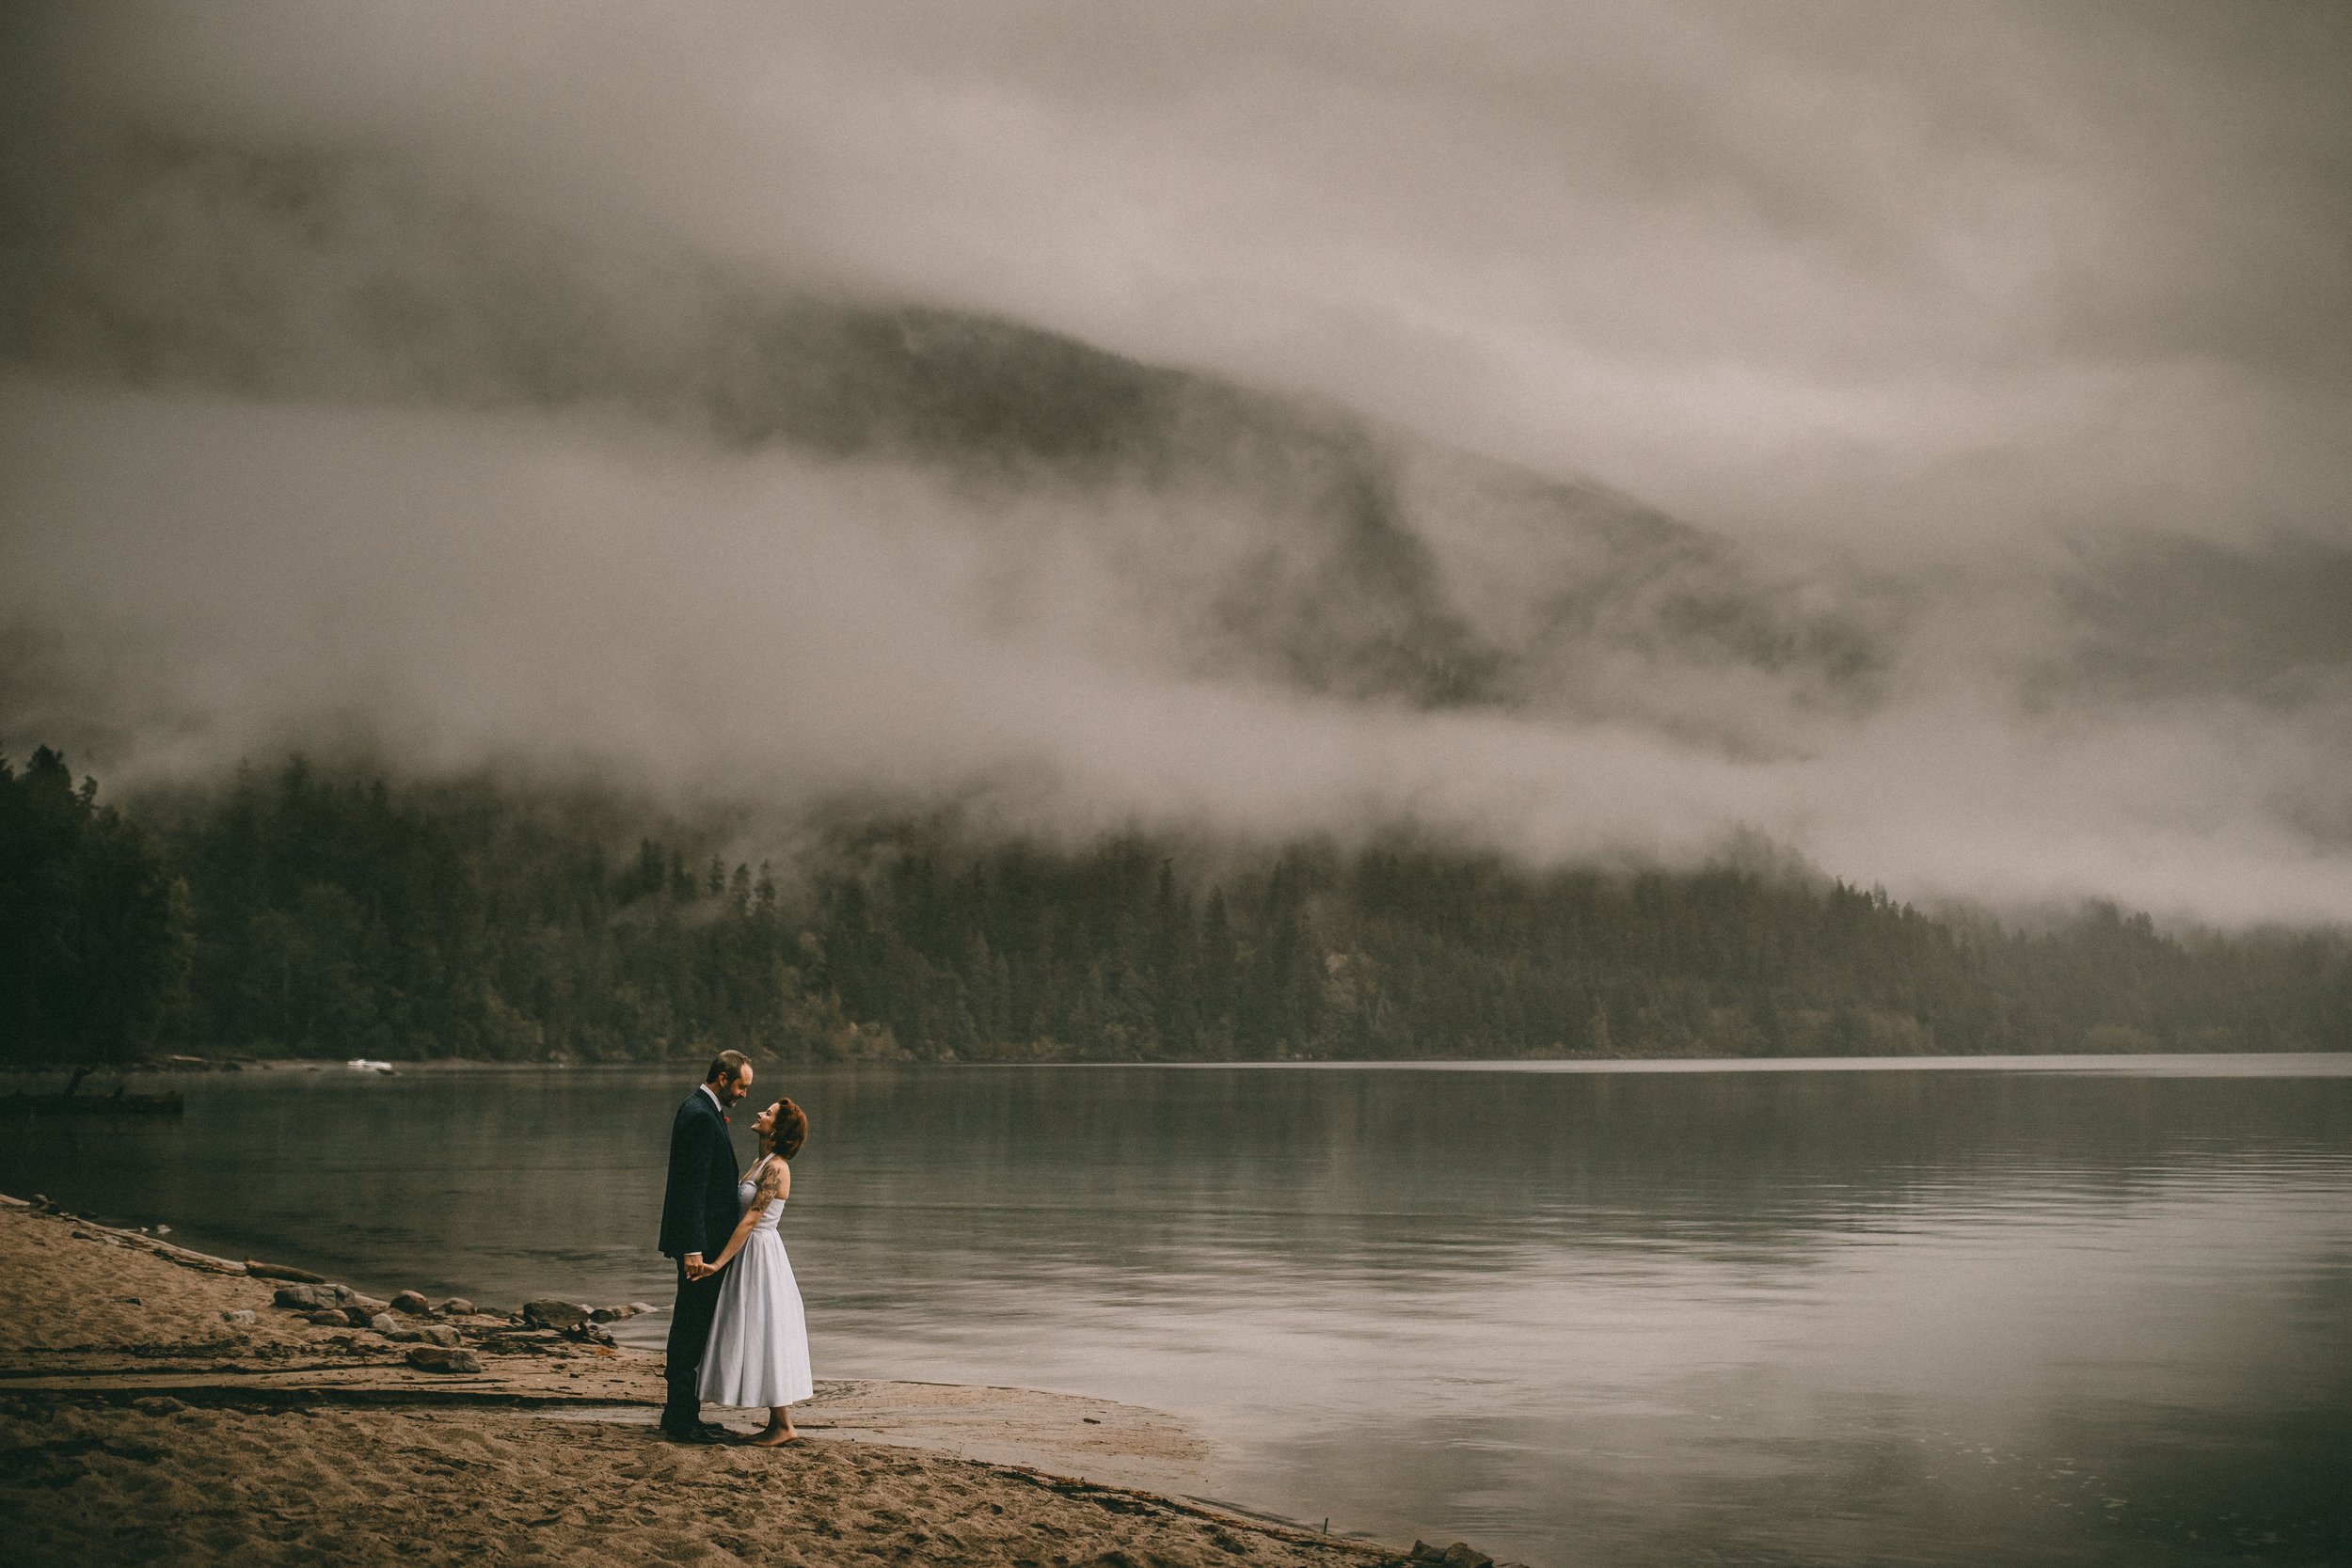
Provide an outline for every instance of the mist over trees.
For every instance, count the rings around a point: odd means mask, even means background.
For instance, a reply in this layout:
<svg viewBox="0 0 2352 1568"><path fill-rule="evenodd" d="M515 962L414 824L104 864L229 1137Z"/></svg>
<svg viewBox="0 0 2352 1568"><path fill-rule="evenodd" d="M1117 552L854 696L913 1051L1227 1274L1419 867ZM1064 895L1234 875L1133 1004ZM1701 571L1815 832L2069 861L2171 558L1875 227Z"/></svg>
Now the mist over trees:
<svg viewBox="0 0 2352 1568"><path fill-rule="evenodd" d="M930 799L977 779L1035 775L1117 818L1269 842L1380 816L1549 863L1653 852L1683 863L1750 824L1856 881L2023 905L2100 894L2221 924L2352 919L2352 823L2338 787L2352 721L2352 554L2333 534L2337 473L2256 505L2287 468L2263 442L2342 420L2212 420L2090 477L2073 435L2010 476L2037 499L2002 535L1979 534L1994 465L1947 420L1947 363L1905 420L1872 375L1824 403L1809 365L1780 395L1691 398L1716 372L1630 376L1666 398L1638 423L1686 479L1710 422L1843 408L1870 464L1925 476L1964 452L1971 479L1894 505L1883 488L1822 485L1826 447L1805 415L1780 485L1739 483L1696 510L1599 461L1605 420L1551 382L1591 373L1590 346L1529 358L1548 323L1507 333L1504 381L1569 423L1528 463L1505 423L1468 422L1438 341L1413 329L1409 375L1302 380L1278 336L1235 359L1012 300L799 265L794 245L742 250L658 207L580 205L415 146L123 102L66 62L0 161L0 736L108 751L131 768L202 768L393 714L445 765L603 755L648 777L790 776L797 790ZM2067 428L2007 388L1984 405L2027 449ZM2189 436L2247 441L2246 460L2153 477ZM1610 341L1638 267L1609 271L1593 342ZM2085 386L2080 407L2214 407L2206 398L2118 399ZM2278 536L2194 519L2276 515Z"/></svg>
<svg viewBox="0 0 2352 1568"><path fill-rule="evenodd" d="M2174 936L2109 905L2031 933L1979 918L1936 918L1847 884L1727 867L1691 873L1539 870L1399 832L1352 848L1319 843L1245 850L1129 834L1074 848L978 834L939 819L858 818L812 832L786 865L726 858L740 823L675 819L603 794L474 780L412 783L302 761L114 808L45 748L19 773L0 762L0 1034L13 1061L103 1060L154 1053L605 1060L686 1058L729 1045L769 1059L1144 1060L1963 1053L2058 1051L2341 1049L2352 1044L2352 942L2337 932Z"/></svg>

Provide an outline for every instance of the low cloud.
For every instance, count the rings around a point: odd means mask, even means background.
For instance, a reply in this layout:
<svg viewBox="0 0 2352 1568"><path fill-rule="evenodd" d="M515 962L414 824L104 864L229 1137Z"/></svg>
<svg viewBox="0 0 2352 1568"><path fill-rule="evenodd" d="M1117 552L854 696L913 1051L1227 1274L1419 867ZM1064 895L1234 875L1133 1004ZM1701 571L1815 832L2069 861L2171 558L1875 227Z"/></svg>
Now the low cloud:
<svg viewBox="0 0 2352 1568"><path fill-rule="evenodd" d="M1200 8L1181 28L1133 13L829 7L309 8L257 5L27 11L28 109L7 152L20 218L0 324L0 744L62 740L126 782L216 768L294 743L370 749L424 770L501 762L804 804L856 792L966 799L1036 832L1146 823L1256 835L1356 832L1403 818L1535 859L1693 863L1755 832L1899 895L2022 904L2098 895L2219 923L2352 919L2352 543L2340 436L2352 412L2340 81L2346 29L2291 8L2221 40L2195 10L1712 7ZM974 309L1189 369L1183 377L1088 355Z"/></svg>
<svg viewBox="0 0 2352 1568"><path fill-rule="evenodd" d="M58 9L38 68L72 102L252 145L392 147L518 207L606 228L644 223L705 251L834 284L1010 314L1124 351L1343 398L1419 429L1549 471L1590 471L1715 530L1820 534L1933 556L2065 522L2130 523L2241 540L2280 528L2344 538L2340 433L2352 414L2352 201L2341 174L2351 135L2352 23L2333 8L2284 6L2226 19L2208 7L1748 3L1191 6L1177 15L1060 6L463 4L413 0L385 7L78 5Z"/></svg>
<svg viewBox="0 0 2352 1568"><path fill-rule="evenodd" d="M848 792L978 799L998 820L1044 833L1148 824L1253 836L1356 832L1402 819L1536 859L1693 863L1750 830L1795 846L1826 870L1917 896L2039 901L2095 894L2220 921L2352 918L2345 822L2297 823L2285 805L2331 800L2334 737L2231 699L2030 716L1996 694L1998 669L1940 657L1906 673L1900 692L1865 716L1782 716L1796 747L1759 760L1645 722L1578 721L1500 706L1438 711L1196 674L1147 615L1122 561L1089 550L1094 517L1032 518L1025 533L903 468L740 455L535 417L257 405L17 382L6 390L10 515L5 611L13 624L60 627L52 658L86 683L81 716L134 715L126 734L91 736L134 782L337 737L426 770L495 763L588 768L661 788L807 803Z"/></svg>

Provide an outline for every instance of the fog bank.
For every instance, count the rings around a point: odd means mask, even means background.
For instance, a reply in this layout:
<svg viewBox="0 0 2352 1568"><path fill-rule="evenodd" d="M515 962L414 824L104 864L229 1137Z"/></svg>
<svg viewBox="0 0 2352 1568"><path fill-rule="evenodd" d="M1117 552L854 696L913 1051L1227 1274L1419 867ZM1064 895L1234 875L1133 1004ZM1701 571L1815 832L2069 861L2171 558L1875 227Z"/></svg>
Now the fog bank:
<svg viewBox="0 0 2352 1568"><path fill-rule="evenodd" d="M800 804L857 793L983 800L997 821L1052 832L1140 823L1280 837L1408 820L1534 859L1690 863L1759 832L1851 881L2011 906L2095 895L2221 924L2352 919L2352 483L2340 460L2349 402L2344 108L2322 91L2346 30L2290 7L2220 38L2192 11L1689 7L1518 10L1207 8L1184 30L1105 14L828 8L108 8L25 12L0 239L0 746L62 743L114 783L208 772L291 746L363 749L426 771L505 762Z"/></svg>

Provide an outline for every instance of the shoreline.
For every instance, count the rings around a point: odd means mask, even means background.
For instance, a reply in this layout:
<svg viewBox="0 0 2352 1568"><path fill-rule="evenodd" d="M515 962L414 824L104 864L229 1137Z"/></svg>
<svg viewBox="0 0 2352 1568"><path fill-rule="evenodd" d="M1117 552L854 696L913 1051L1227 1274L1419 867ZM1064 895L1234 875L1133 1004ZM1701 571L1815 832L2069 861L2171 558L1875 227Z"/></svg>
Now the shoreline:
<svg viewBox="0 0 2352 1568"><path fill-rule="evenodd" d="M1414 1561L1411 1552L1122 1480L1164 1478L1202 1466L1208 1447L1171 1418L1106 1401L963 1385L828 1381L795 1413L811 1436L782 1450L670 1445L649 1430L660 1399L659 1355L621 1346L578 1304L534 1303L516 1314L474 1310L470 1302L379 1301L296 1268L215 1256L0 1196L0 1513L23 1562L288 1561L653 1560L698 1544L697 1560L830 1563L854 1557L1010 1568L1256 1562L1286 1568L1371 1568ZM771 1499L772 1515L743 1527L759 1499Z"/></svg>

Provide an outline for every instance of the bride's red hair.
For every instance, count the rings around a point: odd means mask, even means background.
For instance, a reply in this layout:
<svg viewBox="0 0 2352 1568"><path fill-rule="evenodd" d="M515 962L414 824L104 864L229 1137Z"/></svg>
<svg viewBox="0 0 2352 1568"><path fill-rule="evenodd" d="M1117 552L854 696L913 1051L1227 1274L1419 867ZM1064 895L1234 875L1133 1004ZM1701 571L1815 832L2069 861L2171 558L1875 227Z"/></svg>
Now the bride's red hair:
<svg viewBox="0 0 2352 1568"><path fill-rule="evenodd" d="M808 1131L808 1121L804 1113L789 1097L778 1101L771 1129L774 1154L787 1162L795 1157L804 1145Z"/></svg>

